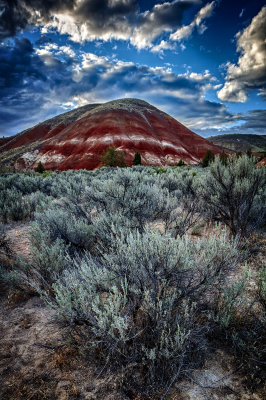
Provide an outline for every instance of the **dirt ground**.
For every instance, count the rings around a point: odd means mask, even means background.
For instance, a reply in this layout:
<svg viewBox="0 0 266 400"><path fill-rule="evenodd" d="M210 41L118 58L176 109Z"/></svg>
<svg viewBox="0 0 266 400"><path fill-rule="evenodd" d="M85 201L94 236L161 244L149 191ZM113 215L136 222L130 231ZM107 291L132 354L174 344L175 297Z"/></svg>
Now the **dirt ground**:
<svg viewBox="0 0 266 400"><path fill-rule="evenodd" d="M88 400L160 400L164 394L151 397L140 396L133 392L123 395L119 389L121 377L113 374L108 376L101 374L92 361L87 361L82 358L76 349L66 341L64 335L65 331L53 318L53 313L45 306L40 298L36 296L24 296L18 293L8 294L7 289L3 285L0 289L0 400L44 400L48 399L59 400L81 399ZM163 399L167 400L260 400L266 397L266 393L261 390L254 393L250 392L245 386L245 381L241 371L241 364L237 368L231 355L226 354L224 350L214 350L202 368L194 371L192 375L175 384ZM14 223L8 227L8 236L13 251L16 255L20 254L30 258L29 226L18 223ZM266 254L261 251L256 256L260 260Z"/></svg>

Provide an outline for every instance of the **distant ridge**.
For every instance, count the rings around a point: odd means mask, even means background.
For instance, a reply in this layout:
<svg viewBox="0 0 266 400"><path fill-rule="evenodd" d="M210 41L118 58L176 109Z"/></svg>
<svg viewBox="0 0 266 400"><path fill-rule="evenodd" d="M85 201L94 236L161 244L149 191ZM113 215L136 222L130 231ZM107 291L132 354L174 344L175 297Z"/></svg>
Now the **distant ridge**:
<svg viewBox="0 0 266 400"><path fill-rule="evenodd" d="M206 150L210 149L214 154L220 154L222 150L190 130L173 118L145 101L137 99L120 99L101 104L89 104L60 115L43 122L12 137L0 147L0 163L15 165L16 169L36 168L39 161L43 163L46 169L53 170L82 169L80 168L94 169L100 165L100 156L110 145L125 152L126 160L131 166L136 151L140 152L143 165L173 165L181 159L190 165L197 164L205 154Z"/></svg>
<svg viewBox="0 0 266 400"><path fill-rule="evenodd" d="M236 151L246 151L250 149L254 152L261 152L266 151L266 135L244 134L224 134L226 135L221 135L210 137L207 139L214 144L221 147L221 148Z"/></svg>

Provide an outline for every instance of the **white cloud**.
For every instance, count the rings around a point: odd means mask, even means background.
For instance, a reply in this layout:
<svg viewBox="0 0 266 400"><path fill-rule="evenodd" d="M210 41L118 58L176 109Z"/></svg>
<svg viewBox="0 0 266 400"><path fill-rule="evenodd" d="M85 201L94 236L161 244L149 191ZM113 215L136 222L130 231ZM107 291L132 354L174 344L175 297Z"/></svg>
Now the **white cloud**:
<svg viewBox="0 0 266 400"><path fill-rule="evenodd" d="M36 49L36 53L40 56L50 56L52 55L54 51L59 49L58 45L54 43L50 43L38 49Z"/></svg>
<svg viewBox="0 0 266 400"><path fill-rule="evenodd" d="M202 8L200 10L197 14L195 18L195 22L197 26L200 26L203 20L211 16L215 6L215 1L210 2L212 3L208 3Z"/></svg>
<svg viewBox="0 0 266 400"><path fill-rule="evenodd" d="M252 20L249 26L237 34L237 50L241 54L236 64L227 63L227 70L226 81L222 89L218 92L218 96L222 101L243 102L247 100L249 91L251 90L258 89L262 95L265 93L266 77L266 40L265 36L266 28L266 7L264 6L261 10Z"/></svg>
<svg viewBox="0 0 266 400"><path fill-rule="evenodd" d="M162 40L158 45L152 47L150 51L161 53L165 50L172 50L176 47L172 42L179 42L190 37L194 29L197 29L200 34L203 34L207 28L203 21L212 15L214 8L216 4L214 0L213 2L207 4L199 10L199 11L195 16L193 21L188 25L182 26L174 32L169 35L169 41ZM140 40L138 34L135 39L136 41ZM185 46L181 43L181 49L184 50ZM144 43L140 42L140 46Z"/></svg>
<svg viewBox="0 0 266 400"><path fill-rule="evenodd" d="M209 3L201 8L190 25L182 27L184 12L191 7L202 3L202 0L157 0L154 6L144 12L140 11L141 0L62 0L44 1L40 0L22 1L15 0L8 8L9 12L4 14L6 29L0 32L0 39L14 35L29 25L34 26L40 26L41 32L45 34L54 30L69 37L73 42L82 43L86 41L100 41L121 40L127 41L138 49L155 48L154 52L160 52L172 48L161 35L171 35L170 40L179 41L191 35L192 31L196 28L200 34L207 29L203 21L212 14L216 0ZM159 44L153 43L159 38Z"/></svg>
<svg viewBox="0 0 266 400"><path fill-rule="evenodd" d="M246 92L244 89L244 85L236 80L232 80L225 83L223 87L218 93L218 98L224 101L239 102L244 103L247 99L248 97Z"/></svg>
<svg viewBox="0 0 266 400"><path fill-rule="evenodd" d="M75 56L75 53L71 47L69 46L62 46L58 49L60 49L60 53L61 52L72 58L76 57Z"/></svg>
<svg viewBox="0 0 266 400"><path fill-rule="evenodd" d="M102 30L102 32L97 32L89 21L79 22L79 19L74 15L70 15L55 13L51 19L51 21L45 24L42 28L42 33L46 33L54 29L58 31L61 34L67 34L73 42L82 43L85 41L90 41L99 40L107 41L112 39L121 40L129 40L131 36L132 31L126 20L122 21L116 21L115 25L115 29L111 29Z"/></svg>
<svg viewBox="0 0 266 400"><path fill-rule="evenodd" d="M194 28L195 24L193 21L192 23L186 26L183 26L180 28L175 32L170 35L170 40L176 41L180 41L190 36L191 35Z"/></svg>
<svg viewBox="0 0 266 400"><path fill-rule="evenodd" d="M148 48L153 48L155 52L161 52L167 49L172 49L173 46L162 40L160 44L154 46L153 41L164 33L171 33L177 27L181 25L183 17L184 11L191 6L200 2L200 0L181 0L163 1L159 4L155 4L153 8L144 12L140 13L135 0L105 0L106 6L104 13L96 7L97 0L78 0L74 9L61 11L60 9L56 11L51 15L49 20L39 18L38 22L42 27L42 33L46 33L52 30L56 30L61 34L67 34L72 41L82 43L85 41L94 41L98 40L107 41L114 39L128 41L134 46L139 49ZM205 29L201 23L202 20L208 16L209 8L212 9L214 1L201 9L195 18L194 24L201 32ZM121 12L121 7L125 7L127 11L126 15Z"/></svg>
<svg viewBox="0 0 266 400"><path fill-rule="evenodd" d="M168 42L164 40L162 40L158 45L154 46L151 48L151 52L156 53L163 53L164 50L174 50L175 48L175 44Z"/></svg>
<svg viewBox="0 0 266 400"><path fill-rule="evenodd" d="M194 19L189 25L185 25L176 30L175 32L170 35L170 40L175 41L180 41L184 39L187 39L192 33L195 28L197 28L200 34L203 34L204 32L207 28L203 21L204 20L212 15L213 11L217 2L213 1L211 3L207 3L204 7L201 8L194 18Z"/></svg>
<svg viewBox="0 0 266 400"><path fill-rule="evenodd" d="M209 70L205 70L203 74L191 72L192 73L188 73L189 78L196 81L201 82L209 80L210 81L216 81L217 79L213 76L210 74Z"/></svg>

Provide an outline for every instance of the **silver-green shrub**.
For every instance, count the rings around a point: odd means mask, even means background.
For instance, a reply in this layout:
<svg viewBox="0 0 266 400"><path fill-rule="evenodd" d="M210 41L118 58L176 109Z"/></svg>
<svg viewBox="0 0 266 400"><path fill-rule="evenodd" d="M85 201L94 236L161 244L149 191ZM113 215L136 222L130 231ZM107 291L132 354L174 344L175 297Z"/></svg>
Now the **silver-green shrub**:
<svg viewBox="0 0 266 400"><path fill-rule="evenodd" d="M229 158L226 166L218 159L213 163L205 179L202 180L202 198L204 199L206 208L210 212L211 217L226 224L230 228L232 235L237 235L244 236L261 223L266 214L266 169L256 167L254 159L245 155L239 158L234 157Z"/></svg>
<svg viewBox="0 0 266 400"><path fill-rule="evenodd" d="M198 181L190 170L184 169L179 170L173 169L169 169L166 173L161 175L159 182L162 187L168 190L169 195L164 195L164 209L162 213L162 218L165 224L165 230L171 233L175 237L184 235L190 229L197 224L202 214L202 203L198 188Z"/></svg>
<svg viewBox="0 0 266 400"><path fill-rule="evenodd" d="M7 286L12 287L17 286L18 278L18 274L16 268L13 269L13 267L11 261L13 254L13 252L11 246L10 241L7 234L7 226L4 224L0 224L0 282L4 282Z"/></svg>
<svg viewBox="0 0 266 400"><path fill-rule="evenodd" d="M226 328L230 325L230 323L236 316L242 306L247 304L245 293L250 276L250 271L247 270L239 276L235 278L228 279L224 282L220 292L216 299L215 310L215 320L222 326Z"/></svg>
<svg viewBox="0 0 266 400"><path fill-rule="evenodd" d="M95 228L86 218L79 218L70 210L55 205L54 207L44 211L35 213L35 220L32 226L33 234L33 238L36 231L37 233L39 229L40 231L47 234L49 241L53 242L60 238L68 247L71 253L87 249L91 249L95 242Z"/></svg>
<svg viewBox="0 0 266 400"><path fill-rule="evenodd" d="M45 210L51 206L54 199L50 196L48 196L42 192L38 190L38 191L32 193L24 197L25 202L27 203L30 211L30 217L33 217L35 212L41 212Z"/></svg>
<svg viewBox="0 0 266 400"><path fill-rule="evenodd" d="M8 174L8 175L0 177L0 189L4 190L11 189L15 189L24 195L25 194L29 194L34 192L40 189L41 182L41 178L37 176L29 176L25 174Z"/></svg>
<svg viewBox="0 0 266 400"><path fill-rule="evenodd" d="M152 177L146 176L142 171L126 169L122 169L112 173L105 171L106 179L98 178L94 179L91 184L86 190L85 196L88 202L92 202L98 212L103 211L110 213L118 213L131 220L143 230L146 222L151 221L159 217L164 208L165 198L167 191L163 190L156 184L156 180Z"/></svg>
<svg viewBox="0 0 266 400"><path fill-rule="evenodd" d="M238 258L238 252L235 244L229 241L224 234L215 236L209 240L205 239L194 241L184 237L183 239L148 231L143 233L137 232L115 236L108 249L99 247L97 258L88 253L72 259L72 264L62 273L60 278L53 284L53 297L46 291L42 292L45 299L56 310L57 314L71 325L75 325L89 351L96 348L100 349L102 357L110 360L119 367L126 367L129 374L134 369L144 372L148 383L163 384L180 370L191 367L200 354L205 344L202 312L208 309L210 300L217 294L227 272L233 268Z"/></svg>
<svg viewBox="0 0 266 400"><path fill-rule="evenodd" d="M20 260L4 276L21 286L36 290L66 323L87 351L110 367L122 368L125 379L129 379L133 372L141 373L152 387L168 384L183 371L194 367L204 353L206 343L205 334L212 324L229 329L241 300L246 281L228 282L227 277L239 260L239 251L236 239L233 243L219 227L212 237L198 240L189 238L185 234L201 217L204 207L208 206L208 216L224 222L219 214L222 189L213 194L219 185L215 182L215 171L223 172L223 182L231 182L230 174L235 174L232 194L237 197L244 179L239 171L246 171L244 167L238 167L229 173L214 164L212 170L176 168L156 169L142 166L124 169L104 168L94 171L70 171L55 173L46 177L20 176L17 186L15 177L0 178L0 184L4 217L8 222L15 214L14 210L8 215L10 203L14 203L19 213L25 208L25 217L34 217L31 232L31 257L27 260ZM256 219L256 208L261 205L262 187L254 195L248 222L248 228ZM160 234L152 223L156 220L164 223L164 233ZM224 208L228 209L231 198L224 200Z"/></svg>
<svg viewBox="0 0 266 400"><path fill-rule="evenodd" d="M25 199L21 192L16 189L5 189L0 192L0 219L4 222L8 222L12 220L17 221L25 220L30 214L30 207L28 203Z"/></svg>
<svg viewBox="0 0 266 400"><path fill-rule="evenodd" d="M50 291L53 283L56 282L67 267L69 262L68 253L68 247L62 239L58 238L52 242L48 232L42 232L37 226L33 227L34 229L31 234L31 255L29 260L23 257L18 257L10 272L13 282L17 286L26 290L41 292L44 290Z"/></svg>

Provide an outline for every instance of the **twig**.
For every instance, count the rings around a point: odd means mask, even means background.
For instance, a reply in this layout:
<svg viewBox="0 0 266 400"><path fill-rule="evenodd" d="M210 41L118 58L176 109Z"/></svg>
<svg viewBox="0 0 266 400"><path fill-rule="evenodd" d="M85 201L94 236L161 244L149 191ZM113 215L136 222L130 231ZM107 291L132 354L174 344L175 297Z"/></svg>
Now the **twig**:
<svg viewBox="0 0 266 400"><path fill-rule="evenodd" d="M40 343L36 342L38 343L34 343L34 346L41 348L43 348L53 351L57 350L64 347L64 345L51 345Z"/></svg>
<svg viewBox="0 0 266 400"><path fill-rule="evenodd" d="M178 370L176 374L170 383L165 392L161 398L160 400L166 399L165 398L169 391L172 386L179 375L182 367L183 365L183 358L182 358L180 363L179 366Z"/></svg>
<svg viewBox="0 0 266 400"><path fill-rule="evenodd" d="M105 364L98 375L97 375L96 379L98 379L99 378L106 367L109 361L110 357L109 355L107 358L107 360Z"/></svg>

